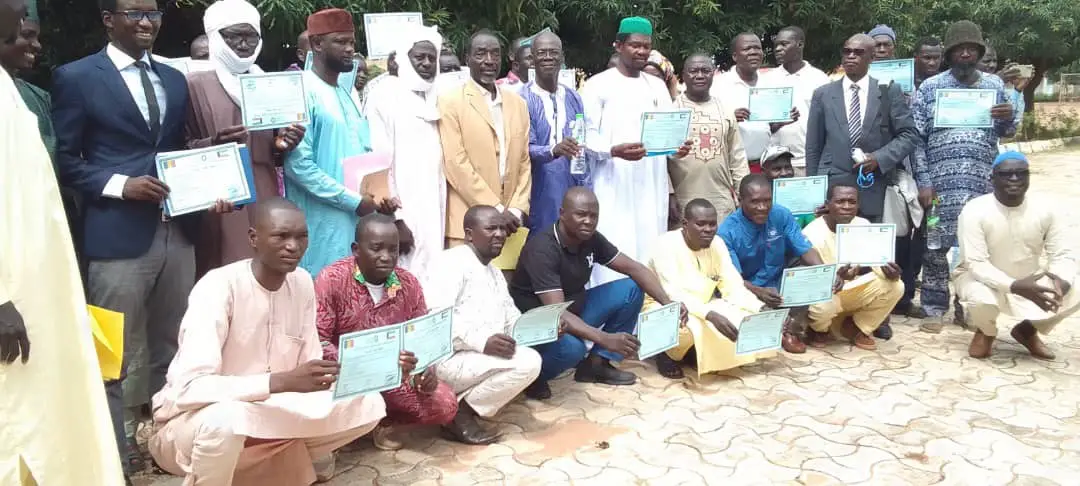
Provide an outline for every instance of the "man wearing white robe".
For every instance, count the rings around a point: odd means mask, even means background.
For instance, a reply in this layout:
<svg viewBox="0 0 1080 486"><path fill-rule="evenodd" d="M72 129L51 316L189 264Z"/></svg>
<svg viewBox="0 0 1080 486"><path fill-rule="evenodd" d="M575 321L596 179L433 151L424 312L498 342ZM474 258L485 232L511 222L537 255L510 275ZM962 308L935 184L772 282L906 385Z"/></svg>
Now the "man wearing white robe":
<svg viewBox="0 0 1080 486"><path fill-rule="evenodd" d="M184 486L221 486L257 484L306 485L331 479L334 468L334 451L371 431L385 415L385 403L378 392L335 401L330 390L337 377L339 364L325 360L316 325L316 300L312 278L305 270L297 268L308 243L307 221L296 205L278 197L259 202L250 238L256 257L211 270L193 287L179 333L179 349L169 368L165 386L153 397L154 433L148 446L157 464L170 473L185 476Z"/></svg>
<svg viewBox="0 0 1080 486"><path fill-rule="evenodd" d="M966 204L959 217L959 262L951 277L968 325L976 330L968 352L974 358L990 357L999 324L1012 325L1011 336L1038 359L1053 360L1055 355L1042 341L1038 334L1047 334L1061 321L1076 312L1080 299L1075 289L1078 270L1074 242L1068 239L1066 224L1051 197L1026 195L1031 180L1027 158L1019 152L1004 152L995 159L992 172L993 193L977 197ZM1045 253L1046 265L1039 262Z"/></svg>
<svg viewBox="0 0 1080 486"><path fill-rule="evenodd" d="M431 308L453 307L453 334L454 354L438 367L439 377L454 389L460 400L458 415L448 430L458 435L461 442L482 444L495 441L497 436L479 428L475 416L490 417L494 415L536 379L540 372L542 362L539 354L532 348L517 345L511 337L513 325L521 315L510 295L502 272L490 263L502 252L507 236L501 213L492 206L478 205L469 209L464 216L465 245L446 250L435 259L434 268L424 283L425 296Z"/></svg>
<svg viewBox="0 0 1080 486"><path fill-rule="evenodd" d="M443 157L438 126L439 116L435 78L438 73L442 38L435 27L415 26L402 33L397 51L403 53L396 77L391 77L372 90L364 107L366 117L369 121L373 151L390 156L389 186L392 196L398 198L402 206L396 213L403 246L399 265L418 276L425 275L430 260L444 248L446 208L446 181L443 169Z"/></svg>
<svg viewBox="0 0 1080 486"><path fill-rule="evenodd" d="M673 110L673 104L669 91L663 80L642 73L652 49L652 24L641 16L622 19L615 43L618 59L616 66L589 79L581 91L586 123L585 145L597 154L592 158L594 191L602 210L619 212L627 218L604 218L596 229L631 259L645 262L650 255L651 245L659 235L666 232L672 191L668 175L666 155L649 156L641 142L642 116L645 112ZM594 287L626 277L601 265L596 265L590 285ZM685 158L692 146L692 141L688 141L675 156Z"/></svg>
<svg viewBox="0 0 1080 486"><path fill-rule="evenodd" d="M0 296L0 485L53 485L116 486L124 482L98 362L72 242L51 159L38 131L38 120L25 104L8 72L0 68L0 188ZM0 0L0 42L13 41L27 10L23 0Z"/></svg>

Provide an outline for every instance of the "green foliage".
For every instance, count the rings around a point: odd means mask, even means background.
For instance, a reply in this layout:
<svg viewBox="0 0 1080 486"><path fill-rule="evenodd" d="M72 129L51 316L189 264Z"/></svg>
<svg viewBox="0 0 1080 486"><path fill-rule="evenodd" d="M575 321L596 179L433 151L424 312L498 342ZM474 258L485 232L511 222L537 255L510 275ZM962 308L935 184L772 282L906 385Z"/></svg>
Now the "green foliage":
<svg viewBox="0 0 1080 486"><path fill-rule="evenodd" d="M1053 109L1045 111L1039 110L1025 114L1021 127L1017 131L1017 135L1012 141L1024 141L1047 140L1080 136L1080 112L1062 109Z"/></svg>

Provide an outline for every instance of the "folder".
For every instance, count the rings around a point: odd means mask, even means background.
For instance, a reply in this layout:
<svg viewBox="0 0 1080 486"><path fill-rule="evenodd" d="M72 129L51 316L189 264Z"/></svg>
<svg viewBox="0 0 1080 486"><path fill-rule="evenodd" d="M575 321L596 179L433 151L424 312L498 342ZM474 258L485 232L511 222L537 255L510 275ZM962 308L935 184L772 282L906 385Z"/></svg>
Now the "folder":
<svg viewBox="0 0 1080 486"><path fill-rule="evenodd" d="M115 380L120 378L124 344L124 314L97 307L88 305L96 353L99 361L102 377L107 380Z"/></svg>
<svg viewBox="0 0 1080 486"><path fill-rule="evenodd" d="M492 260L492 265L501 270L511 271L516 269L519 257L527 238L529 231L526 227L521 227L514 233L508 237L499 256Z"/></svg>

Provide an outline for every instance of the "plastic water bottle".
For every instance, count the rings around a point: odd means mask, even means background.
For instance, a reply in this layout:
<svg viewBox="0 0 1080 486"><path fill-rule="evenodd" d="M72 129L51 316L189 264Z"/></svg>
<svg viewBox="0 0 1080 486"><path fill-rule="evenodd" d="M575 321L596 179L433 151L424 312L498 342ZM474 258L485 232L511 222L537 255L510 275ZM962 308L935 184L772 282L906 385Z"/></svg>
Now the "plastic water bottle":
<svg viewBox="0 0 1080 486"><path fill-rule="evenodd" d="M583 147L585 143L585 122L583 114L577 114L572 124L571 129L573 139L578 143L578 145ZM586 162L582 156L572 157L570 170L571 174L578 175L583 175L586 171Z"/></svg>
<svg viewBox="0 0 1080 486"><path fill-rule="evenodd" d="M944 237L940 222L939 209L938 211L939 200L935 198L932 204L926 219L926 226L927 230L926 245L927 249L932 250L940 250L943 246L943 241Z"/></svg>

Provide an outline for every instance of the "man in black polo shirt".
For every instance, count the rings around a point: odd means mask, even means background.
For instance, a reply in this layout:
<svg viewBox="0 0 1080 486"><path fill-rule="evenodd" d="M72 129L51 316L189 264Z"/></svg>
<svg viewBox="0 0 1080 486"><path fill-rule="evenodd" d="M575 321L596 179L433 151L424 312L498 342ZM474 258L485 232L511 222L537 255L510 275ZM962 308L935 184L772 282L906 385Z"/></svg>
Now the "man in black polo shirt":
<svg viewBox="0 0 1080 486"><path fill-rule="evenodd" d="M582 187L574 187L567 191L563 199L558 222L529 239L522 252L510 286L510 292L518 308L524 312L536 307L570 301L575 302L564 316L565 331L557 342L535 346L543 361L539 377L525 392L529 398L546 399L552 395L547 382L570 368L576 366L575 381L616 385L631 385L637 380L634 374L616 369L610 362L637 355L639 343L633 334L644 299L642 289L663 306L671 301L656 277L648 268L624 255L601 234L596 232L599 213L598 201L592 192ZM594 264L600 264L630 277L585 290ZM586 340L594 343L593 351L586 357ZM686 310L683 306L681 318L686 319Z"/></svg>

